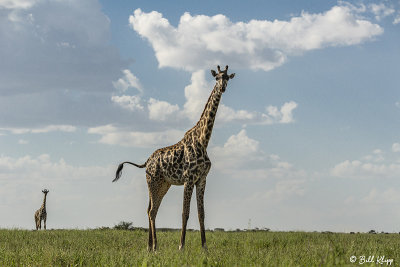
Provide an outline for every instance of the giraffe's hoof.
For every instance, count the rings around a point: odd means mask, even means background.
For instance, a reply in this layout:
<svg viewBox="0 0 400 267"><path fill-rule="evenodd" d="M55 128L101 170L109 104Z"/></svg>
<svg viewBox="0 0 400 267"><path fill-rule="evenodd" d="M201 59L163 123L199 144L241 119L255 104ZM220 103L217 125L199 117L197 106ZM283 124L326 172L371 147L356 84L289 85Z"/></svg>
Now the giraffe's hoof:
<svg viewBox="0 0 400 267"><path fill-rule="evenodd" d="M180 251L184 251L184 246L182 245L180 245L179 248Z"/></svg>
<svg viewBox="0 0 400 267"><path fill-rule="evenodd" d="M206 244L204 244L203 247L204 251L208 252L208 248Z"/></svg>

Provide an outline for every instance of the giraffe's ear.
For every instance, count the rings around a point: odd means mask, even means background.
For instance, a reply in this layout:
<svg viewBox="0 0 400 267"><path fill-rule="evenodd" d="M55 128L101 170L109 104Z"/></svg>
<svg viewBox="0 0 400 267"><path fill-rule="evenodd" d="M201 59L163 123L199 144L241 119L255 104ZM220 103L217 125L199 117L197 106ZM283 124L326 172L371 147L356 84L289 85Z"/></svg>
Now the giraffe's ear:
<svg viewBox="0 0 400 267"><path fill-rule="evenodd" d="M217 75L216 71L212 70L211 69L211 73L213 77L217 76Z"/></svg>
<svg viewBox="0 0 400 267"><path fill-rule="evenodd" d="M236 73L231 73L233 74L230 74L229 78L232 79L234 78L235 74Z"/></svg>

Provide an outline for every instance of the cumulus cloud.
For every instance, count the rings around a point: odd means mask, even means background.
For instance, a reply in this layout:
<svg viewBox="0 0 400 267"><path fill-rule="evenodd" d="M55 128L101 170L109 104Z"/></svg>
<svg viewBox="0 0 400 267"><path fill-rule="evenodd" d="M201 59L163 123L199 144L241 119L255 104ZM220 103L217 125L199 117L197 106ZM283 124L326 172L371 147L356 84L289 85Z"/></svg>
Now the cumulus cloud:
<svg viewBox="0 0 400 267"><path fill-rule="evenodd" d="M375 188L374 188L369 191L368 195L367 195L361 199L361 202L367 204L371 205L376 204L383 204L387 205L388 204L398 204L400 201L400 194L399 190L398 190L391 188L384 190L379 190Z"/></svg>
<svg viewBox="0 0 400 267"><path fill-rule="evenodd" d="M141 103L141 97L136 95L133 96L129 95L124 95L120 96L112 96L111 99L112 101L123 108L131 111L142 110L144 109L143 105Z"/></svg>
<svg viewBox="0 0 400 267"><path fill-rule="evenodd" d="M129 147L154 147L171 145L179 141L183 136L184 132L182 131L172 129L164 131L156 132L146 132L130 131L118 128L112 125L106 125L102 126L90 128L88 130L88 134L96 134L102 136L99 140L100 143L112 145L117 145Z"/></svg>
<svg viewBox="0 0 400 267"><path fill-rule="evenodd" d="M114 88L115 88L119 91L124 92L130 88L135 88L141 93L143 93L143 88L139 80L129 69L124 69L123 72L124 76L113 83Z"/></svg>
<svg viewBox="0 0 400 267"><path fill-rule="evenodd" d="M295 169L291 163L282 160L278 155L272 154L270 155L261 150L258 141L248 137L246 129L242 129L238 134L230 136L223 146L215 146L210 149L209 155L215 162L213 165L216 169L224 174L240 179L257 179L280 178L292 179L295 178L304 178L304 171Z"/></svg>
<svg viewBox="0 0 400 267"><path fill-rule="evenodd" d="M300 196L300 197L304 195L306 191L306 186L305 188L306 181L303 179L294 179L290 180L278 181L273 188L269 189L265 192L258 192L252 195L247 201L251 200L252 202L259 201L265 202L272 203L280 202L290 197L295 196Z"/></svg>
<svg viewBox="0 0 400 267"><path fill-rule="evenodd" d="M398 12L398 13L394 20L393 19L393 24L399 24L400 22L400 12Z"/></svg>
<svg viewBox="0 0 400 267"><path fill-rule="evenodd" d="M23 145L29 144L29 141L28 140L20 139L19 141L18 139L18 144Z"/></svg>
<svg viewBox="0 0 400 267"><path fill-rule="evenodd" d="M380 149L375 149L372 153L363 157L359 160L346 160L335 165L331 170L331 175L336 177L351 178L365 179L363 178L389 178L398 177L400 174L400 165L398 161L394 160L386 159L384 156L384 152ZM397 147L395 142L392 147L392 151L395 152Z"/></svg>
<svg viewBox="0 0 400 267"><path fill-rule="evenodd" d="M197 120L200 116L202 111L214 85L206 80L204 70L199 70L201 71L196 71L192 73L191 80L191 84L187 85L184 90L186 102L185 102L183 111L188 118L192 120Z"/></svg>
<svg viewBox="0 0 400 267"><path fill-rule="evenodd" d="M283 104L280 109L274 106L269 106L267 107L267 111L268 115L270 118L266 117L268 122L276 121L280 123L290 123L294 122L293 115L292 113L295 108L297 108L298 104L294 101L290 101Z"/></svg>
<svg viewBox="0 0 400 267"><path fill-rule="evenodd" d="M338 5L323 13L313 14L303 12L299 17L294 17L287 21L252 20L248 22L233 22L222 14L213 16L199 15L194 16L185 12L181 17L177 27L172 26L167 19L163 17L161 13L154 11L147 13L137 8L129 19L131 27L141 36L149 41L153 48L160 67L167 67L181 68L191 71L208 68L221 62L228 62L233 66L267 71L283 64L286 60L287 56L325 47L355 45L372 39L384 31L380 26L358 16L358 10L350 5Z"/></svg>
<svg viewBox="0 0 400 267"><path fill-rule="evenodd" d="M400 143L393 143L392 146L392 151L395 152L400 152Z"/></svg>
<svg viewBox="0 0 400 267"><path fill-rule="evenodd" d="M177 114L179 110L179 106L177 104L173 105L165 101L160 101L153 98L150 98L149 103L148 101L149 117L150 119L158 121L164 121L168 119L168 117L173 116L173 114Z"/></svg>

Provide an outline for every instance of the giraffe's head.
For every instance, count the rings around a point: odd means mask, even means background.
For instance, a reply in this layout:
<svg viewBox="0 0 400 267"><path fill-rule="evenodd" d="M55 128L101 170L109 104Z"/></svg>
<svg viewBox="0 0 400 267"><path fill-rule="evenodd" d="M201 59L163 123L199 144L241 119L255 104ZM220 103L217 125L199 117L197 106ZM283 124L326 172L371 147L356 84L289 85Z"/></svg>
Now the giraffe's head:
<svg viewBox="0 0 400 267"><path fill-rule="evenodd" d="M45 189L43 190L42 191L46 196L49 191L50 190Z"/></svg>
<svg viewBox="0 0 400 267"><path fill-rule="evenodd" d="M228 69L228 65L226 65L225 70L221 71L219 64L217 67L218 71L218 74L216 71L212 70L211 69L211 73L216 79L217 85L223 93L224 93L229 79L233 79L235 75L235 73L233 73L229 75L227 73Z"/></svg>

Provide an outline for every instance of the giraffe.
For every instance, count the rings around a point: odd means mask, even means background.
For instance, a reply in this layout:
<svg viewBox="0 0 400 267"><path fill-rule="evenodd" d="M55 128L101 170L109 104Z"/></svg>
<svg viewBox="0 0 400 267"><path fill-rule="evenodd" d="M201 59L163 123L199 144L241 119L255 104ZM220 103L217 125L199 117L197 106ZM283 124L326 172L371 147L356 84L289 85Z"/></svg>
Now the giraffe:
<svg viewBox="0 0 400 267"><path fill-rule="evenodd" d="M148 251L156 251L157 245L155 219L161 202L171 185L184 185L184 191L182 221L182 226L179 250L183 250L185 243L186 227L189 216L191 196L195 186L202 247L207 250L204 222L205 215L204 208L204 195L206 184L206 178L211 166L211 162L207 154L207 148L211 135L217 111L221 97L227 86L228 80L234 78L235 74L227 75L228 66L222 71L218 65L218 73L211 69L211 75L216 78L216 83L211 93L200 118L196 125L185 133L184 137L176 144L156 150L147 160L144 164L140 165L127 161L120 164L117 169L115 178L113 182L117 181L121 177L121 172L125 163L133 165L139 168L146 168L146 177L149 193L149 202L147 211L149 223Z"/></svg>
<svg viewBox="0 0 400 267"><path fill-rule="evenodd" d="M41 222L43 219L44 224L44 228L46 231L46 222L47 218L46 205L46 198L49 191L50 190L45 189L41 191L44 193L44 198L42 206L36 211L34 216L36 225L36 230L41 229Z"/></svg>

